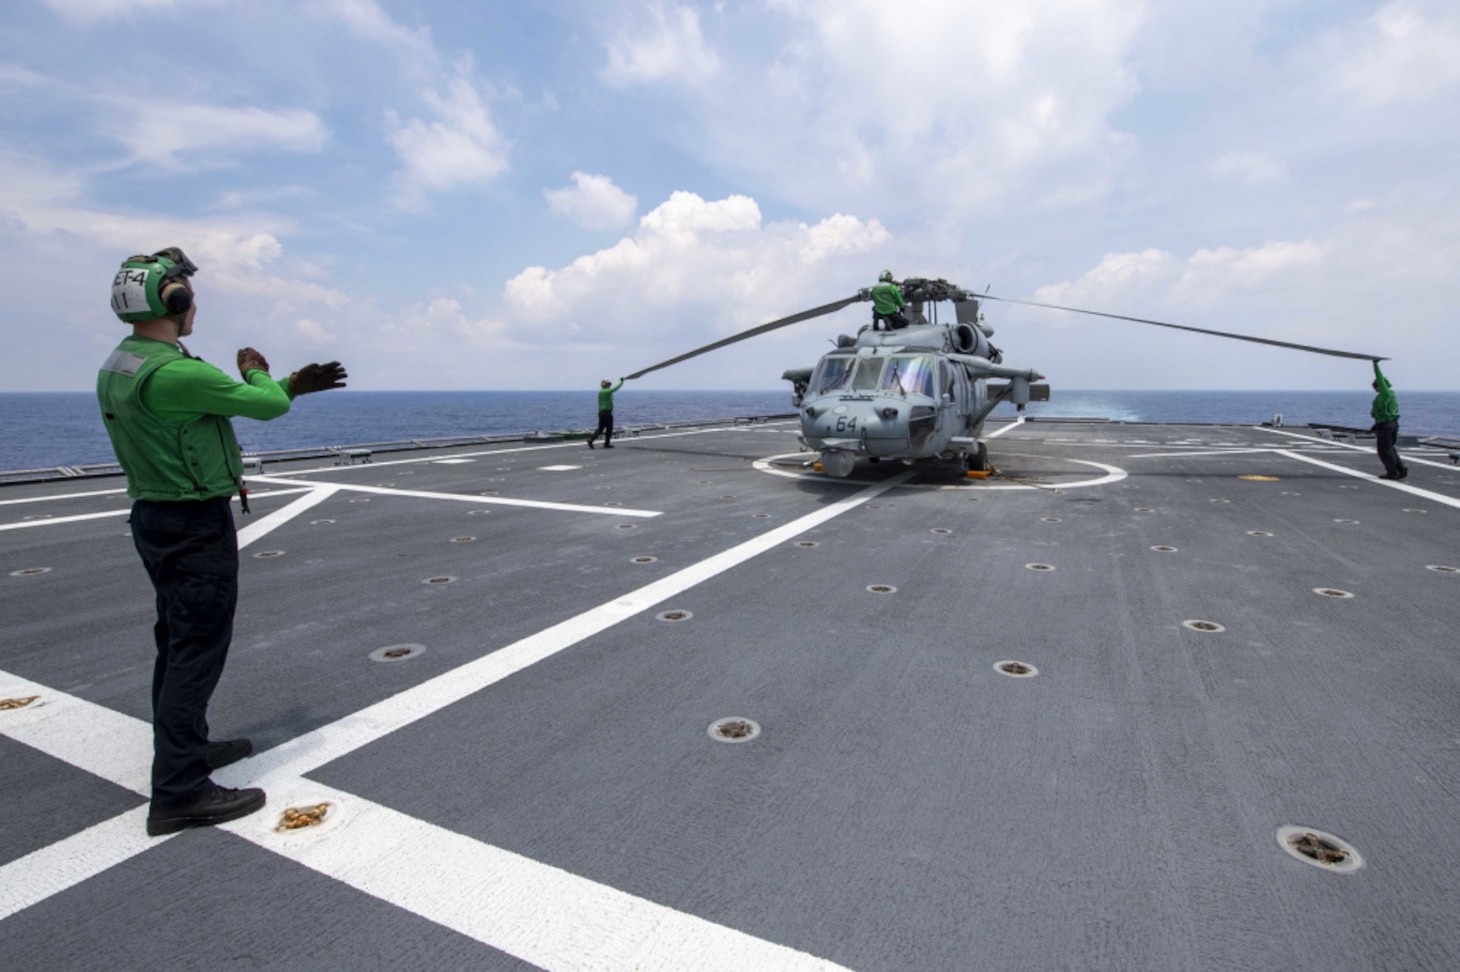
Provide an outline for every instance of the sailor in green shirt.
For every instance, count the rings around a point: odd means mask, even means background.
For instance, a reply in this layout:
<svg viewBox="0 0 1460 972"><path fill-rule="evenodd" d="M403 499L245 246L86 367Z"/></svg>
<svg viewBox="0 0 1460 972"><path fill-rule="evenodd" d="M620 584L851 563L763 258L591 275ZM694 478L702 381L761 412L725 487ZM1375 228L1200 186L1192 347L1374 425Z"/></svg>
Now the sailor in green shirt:
<svg viewBox="0 0 1460 972"><path fill-rule="evenodd" d="M1375 378L1372 385L1376 395L1370 411L1375 424L1369 430L1376 434L1376 451L1385 468L1385 474L1380 478L1390 480L1404 480L1408 474L1408 469L1400 457L1396 447L1400 413L1396 397L1389 382L1382 373L1377 359L1373 363Z"/></svg>
<svg viewBox="0 0 1460 972"><path fill-rule="evenodd" d="M873 326L875 330L879 323L885 321L887 329L897 329L907 327L909 322L903 312L905 302L900 289L896 283L890 270L884 270L879 277L879 282L871 288L871 296L873 300Z"/></svg>
<svg viewBox="0 0 1460 972"><path fill-rule="evenodd" d="M587 441L588 446L591 450L597 437L601 432L604 436L604 448L612 448L611 439L613 431L613 394L622 387L625 379L620 378L618 384L610 387L612 383L607 379L602 379L598 396L598 424L596 430Z"/></svg>
<svg viewBox="0 0 1460 972"><path fill-rule="evenodd" d="M267 421L287 412L296 395L342 387L347 374L338 362L308 365L284 379L272 379L264 356L250 347L237 352L242 384L189 353L179 339L192 333L197 307L190 278L198 269L177 247L125 260L112 281L112 309L133 331L108 357L97 378L98 403L133 502L131 521L133 541L156 592L155 658L152 685L154 752L147 832L153 836L237 819L265 805L262 789L226 789L211 782L211 771L252 754L249 739L210 741L206 707L224 668L237 600L238 548L229 500L237 492L247 513L241 455L229 418L238 415Z"/></svg>

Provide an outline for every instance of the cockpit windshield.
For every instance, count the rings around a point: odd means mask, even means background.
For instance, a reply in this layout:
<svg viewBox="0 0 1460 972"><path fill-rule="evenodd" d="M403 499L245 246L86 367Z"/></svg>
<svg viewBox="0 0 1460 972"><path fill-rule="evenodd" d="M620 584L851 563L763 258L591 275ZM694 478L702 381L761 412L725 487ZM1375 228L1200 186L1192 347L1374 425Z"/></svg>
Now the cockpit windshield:
<svg viewBox="0 0 1460 972"><path fill-rule="evenodd" d="M931 357L922 355L894 355L890 359L883 373L880 390L933 397L933 376L934 364Z"/></svg>
<svg viewBox="0 0 1460 972"><path fill-rule="evenodd" d="M857 369L852 381L852 386L855 391L870 392L878 387L878 379L885 359L874 357L863 357L858 360Z"/></svg>
<svg viewBox="0 0 1460 972"><path fill-rule="evenodd" d="M816 395L847 387L847 380L852 366L856 359L849 355L826 355L820 362L808 390L808 394Z"/></svg>

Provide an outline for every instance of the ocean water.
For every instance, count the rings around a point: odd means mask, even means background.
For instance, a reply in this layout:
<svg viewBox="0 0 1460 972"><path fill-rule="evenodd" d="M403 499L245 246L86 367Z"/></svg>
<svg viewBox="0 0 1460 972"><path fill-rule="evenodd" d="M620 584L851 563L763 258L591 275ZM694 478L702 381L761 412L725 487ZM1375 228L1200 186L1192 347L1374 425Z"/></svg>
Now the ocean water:
<svg viewBox="0 0 1460 972"><path fill-rule="evenodd" d="M596 423L596 393L588 391L496 392L381 392L345 390L301 398L287 415L268 423L236 418L235 429L246 452L479 434L486 435L593 428ZM1368 428L1371 391L1071 391L1055 388L1050 402L1030 404L1032 416L1098 418L1130 422L1261 423L1281 414L1286 425L1321 423ZM112 462L114 458L92 393L0 393L0 471ZM615 419L620 426L786 413L793 411L789 390L749 391L636 391L626 387L615 396ZM1460 436L1460 392L1409 392L1400 394L1402 434ZM993 417L1015 414L1012 406L1000 405Z"/></svg>

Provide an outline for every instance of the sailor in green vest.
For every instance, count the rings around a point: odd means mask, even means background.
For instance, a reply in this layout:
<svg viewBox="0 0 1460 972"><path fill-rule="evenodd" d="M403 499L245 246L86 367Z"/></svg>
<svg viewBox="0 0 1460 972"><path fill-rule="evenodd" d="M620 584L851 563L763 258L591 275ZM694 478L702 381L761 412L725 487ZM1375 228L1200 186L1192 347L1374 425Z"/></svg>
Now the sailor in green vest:
<svg viewBox="0 0 1460 972"><path fill-rule="evenodd" d="M879 277L879 282L871 288L871 296L873 300L873 327L877 330L881 326L886 329L898 329L907 327L909 322L903 312L905 302L900 289L896 283L890 270L884 270Z"/></svg>
<svg viewBox="0 0 1460 972"><path fill-rule="evenodd" d="M126 259L112 281L112 310L133 329L103 364L96 385L104 423L134 502L130 522L134 543L156 592L155 658L152 686L154 749L147 833L154 836L237 819L265 805L262 789L227 789L211 782L211 771L252 754L249 739L210 741L206 707L226 662L237 600L238 548L229 500L238 493L247 512L241 455L229 418L237 415L266 421L287 412L295 395L343 387L346 371L338 362L308 365L284 379L272 379L265 357L249 347L237 352L242 384L189 353L179 339L192 333L197 307L190 278L198 268L177 247Z"/></svg>
<svg viewBox="0 0 1460 972"><path fill-rule="evenodd" d="M1373 363L1375 376L1372 387L1377 394L1371 406L1371 413L1374 423L1370 430L1376 434L1376 451L1385 468L1385 474L1379 478L1390 480L1404 480L1409 471L1396 449L1400 414L1397 398L1389 382L1380 369L1379 363L1376 359Z"/></svg>
<svg viewBox="0 0 1460 972"><path fill-rule="evenodd" d="M598 424L594 432L586 442L590 449L594 448L594 443L599 433L604 434L604 448L613 448L611 440L613 432L613 394L621 388L625 379L620 378L618 384L614 385L607 379L602 379L598 393Z"/></svg>

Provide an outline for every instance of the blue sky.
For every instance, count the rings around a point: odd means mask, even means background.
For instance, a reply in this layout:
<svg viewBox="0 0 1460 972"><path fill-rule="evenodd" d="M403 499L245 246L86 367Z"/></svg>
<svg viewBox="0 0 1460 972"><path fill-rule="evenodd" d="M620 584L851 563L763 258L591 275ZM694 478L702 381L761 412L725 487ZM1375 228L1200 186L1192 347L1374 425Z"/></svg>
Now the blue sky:
<svg viewBox="0 0 1460 972"><path fill-rule="evenodd" d="M1454 390L1460 353L1460 5L1438 0L1225 0L1221 2L772 0L738 3L416 0L10 0L0 25L0 253L9 287L0 320L12 357L0 390L84 390L124 328L107 309L113 270L128 254L181 245L200 267L194 352L229 368L238 346L259 347L281 373L311 360L344 360L356 389L573 389L633 371L759 323L850 295L886 268L1019 297L1388 356L1396 388ZM1008 363L1039 368L1063 388L1367 389L1367 364L991 302L984 308ZM812 364L837 333L853 333L869 314L863 303L640 379L642 388L776 389L784 369Z"/></svg>

